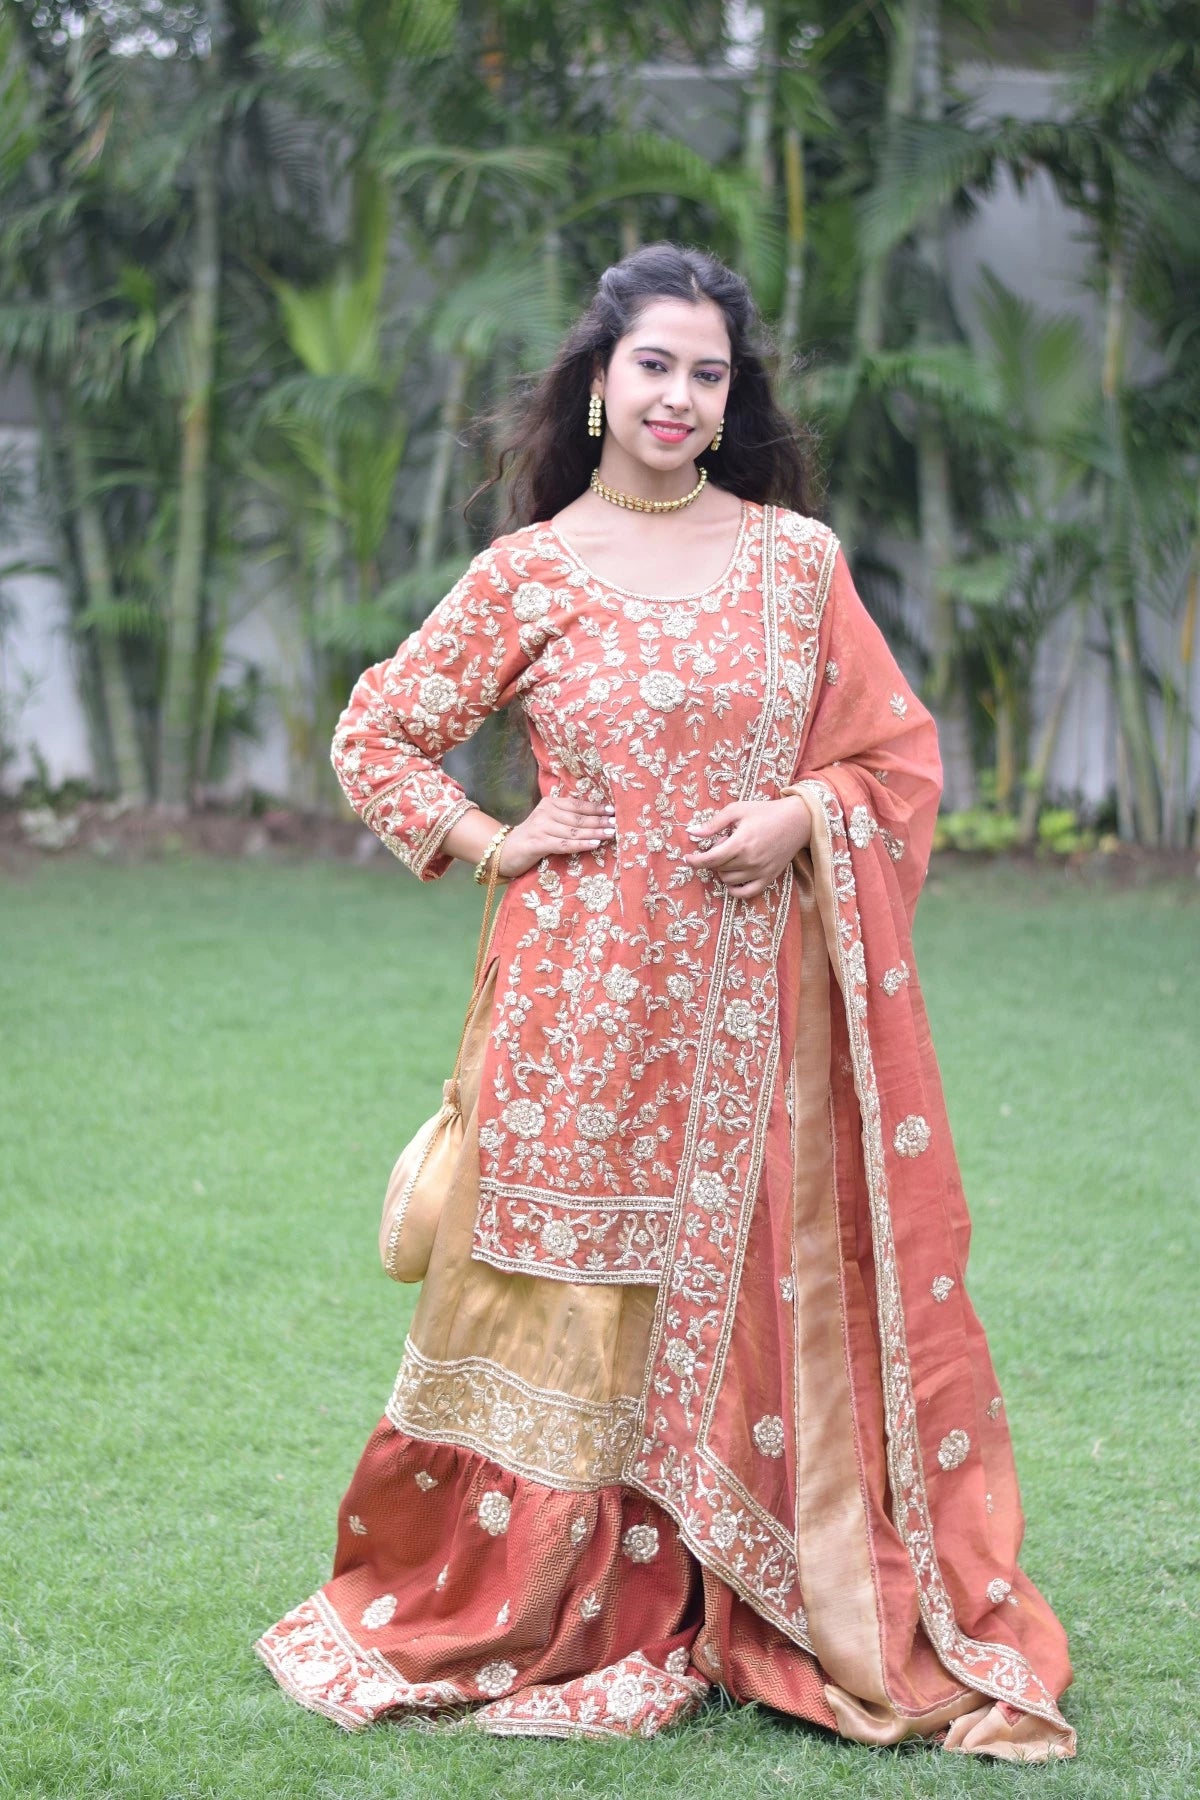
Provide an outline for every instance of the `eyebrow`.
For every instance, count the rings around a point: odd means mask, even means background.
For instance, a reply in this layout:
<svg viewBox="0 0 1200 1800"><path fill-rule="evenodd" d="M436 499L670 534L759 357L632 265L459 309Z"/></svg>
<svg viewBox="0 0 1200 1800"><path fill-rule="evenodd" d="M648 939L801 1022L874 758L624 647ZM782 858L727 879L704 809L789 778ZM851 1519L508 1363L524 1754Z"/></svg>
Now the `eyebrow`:
<svg viewBox="0 0 1200 1800"><path fill-rule="evenodd" d="M676 361L674 353L661 347L648 345L640 345L635 347L635 353L648 351ZM730 366L727 360L719 357L702 357L695 360L699 363L710 364L726 368Z"/></svg>

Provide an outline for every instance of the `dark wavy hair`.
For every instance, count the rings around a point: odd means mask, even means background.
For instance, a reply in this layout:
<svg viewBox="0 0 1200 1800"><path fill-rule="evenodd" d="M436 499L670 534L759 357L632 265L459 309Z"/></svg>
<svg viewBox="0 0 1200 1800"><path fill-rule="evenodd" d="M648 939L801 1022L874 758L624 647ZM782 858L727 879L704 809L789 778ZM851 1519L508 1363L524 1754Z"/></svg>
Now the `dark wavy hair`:
<svg viewBox="0 0 1200 1800"><path fill-rule="evenodd" d="M811 434L788 417L776 402L766 364L767 346L762 323L747 283L712 254L662 241L639 249L604 271L590 305L568 335L552 365L519 396L507 418L495 473L473 493L467 506L501 482L507 490L508 510L502 530L548 519L585 491L598 458L598 442L585 433L590 386L598 366L607 369L617 341L632 329L641 310L654 299L711 300L722 310L731 344L732 376L719 451L705 450L697 460L714 482L741 498L810 512L814 499Z"/></svg>

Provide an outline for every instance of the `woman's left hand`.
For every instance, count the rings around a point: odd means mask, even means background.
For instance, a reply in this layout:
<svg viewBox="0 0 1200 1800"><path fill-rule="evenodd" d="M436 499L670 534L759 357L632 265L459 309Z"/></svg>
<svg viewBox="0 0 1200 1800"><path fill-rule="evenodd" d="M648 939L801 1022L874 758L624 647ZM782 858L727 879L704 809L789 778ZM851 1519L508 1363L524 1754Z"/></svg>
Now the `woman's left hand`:
<svg viewBox="0 0 1200 1800"><path fill-rule="evenodd" d="M709 849L685 853L682 859L691 868L710 868L736 898L754 898L762 893L810 842L812 819L804 797L796 794L769 801L730 803L706 820L686 827L693 838L704 839L728 833Z"/></svg>

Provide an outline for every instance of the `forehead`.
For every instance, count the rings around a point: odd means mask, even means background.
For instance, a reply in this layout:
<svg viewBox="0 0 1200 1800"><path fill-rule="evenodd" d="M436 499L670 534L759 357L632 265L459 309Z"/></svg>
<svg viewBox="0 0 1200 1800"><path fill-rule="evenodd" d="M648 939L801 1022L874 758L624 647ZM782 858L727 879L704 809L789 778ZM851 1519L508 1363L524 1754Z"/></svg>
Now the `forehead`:
<svg viewBox="0 0 1200 1800"><path fill-rule="evenodd" d="M656 345L683 359L700 362L706 358L728 360L730 355L730 340L723 313L716 303L706 298L697 302L665 297L649 299L642 307L622 342Z"/></svg>

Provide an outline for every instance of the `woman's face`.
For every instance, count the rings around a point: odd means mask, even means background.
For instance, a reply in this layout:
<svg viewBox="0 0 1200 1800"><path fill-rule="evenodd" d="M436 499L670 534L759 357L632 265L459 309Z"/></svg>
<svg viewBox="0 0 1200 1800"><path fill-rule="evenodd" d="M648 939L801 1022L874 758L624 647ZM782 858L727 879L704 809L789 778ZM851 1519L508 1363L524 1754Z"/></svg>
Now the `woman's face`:
<svg viewBox="0 0 1200 1800"><path fill-rule="evenodd" d="M670 472L697 457L710 443L724 415L731 375L731 347L723 312L714 302L664 298L647 301L631 328L616 344L607 369L593 381L592 391L603 396L606 431L626 455L660 473Z"/></svg>

